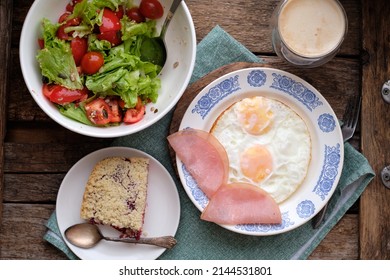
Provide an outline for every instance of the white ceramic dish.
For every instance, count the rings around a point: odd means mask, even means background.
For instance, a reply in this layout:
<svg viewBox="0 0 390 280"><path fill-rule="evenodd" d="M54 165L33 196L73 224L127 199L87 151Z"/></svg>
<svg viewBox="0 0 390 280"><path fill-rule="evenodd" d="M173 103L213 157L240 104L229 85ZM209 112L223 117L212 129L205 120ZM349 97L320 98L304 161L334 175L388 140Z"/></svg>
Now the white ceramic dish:
<svg viewBox="0 0 390 280"><path fill-rule="evenodd" d="M146 109L146 115L140 122L130 125L123 124L118 126L104 128L85 125L70 119L60 114L56 106L43 96L42 91L42 77L40 69L36 59L37 52L39 48L37 39L42 35L41 26L41 22L43 18L47 18L53 22L56 22L61 14L65 11L65 7L69 2L69 0L36 0L32 5L28 13L24 22L20 40L20 60L23 76L26 84L32 96L41 109L51 118L64 127L70 130L84 135L102 138L109 138L132 134L148 127L156 122L166 115L178 101L184 92L188 84L191 77L195 62L196 50L196 39L195 30L191 15L184 1L181 3L171 21L166 34L167 48L167 61L160 74L162 87L160 90L158 100L156 104L149 104ZM172 0L160 0L164 8L164 14L163 18L158 20L157 30L160 30L162 23L168 12ZM135 5L140 1L134 1Z"/></svg>
<svg viewBox="0 0 390 280"><path fill-rule="evenodd" d="M251 235L273 235L289 231L307 222L322 209L332 195L338 183L342 171L344 156L344 146L340 126L332 109L323 96L312 86L300 78L284 71L268 68L249 68L232 72L217 79L204 88L195 98L186 110L179 129L181 130L189 127L209 131L217 117L227 108L234 103L246 97L257 95L268 97L281 101L297 112L307 124L311 135L312 143L312 157L307 176L296 192L280 205L282 216L282 223L277 225L255 224L248 225L222 226L234 232ZM202 212L209 200L198 187L193 179L188 173L180 160L176 158L179 176L187 194L197 208Z"/></svg>
<svg viewBox="0 0 390 280"><path fill-rule="evenodd" d="M180 204L179 197L176 186L172 178L164 166L151 156L141 151L135 149L123 147L111 147L96 151L86 156L76 163L69 171L64 178L60 187L57 198L56 211L59 229L66 243L69 247L79 258L88 260L97 259L134 259L145 260L158 258L166 249L154 246L141 244L130 244L117 242L101 241L94 247L90 249L84 249L74 246L68 242L64 236L64 231L70 226L79 223L86 222L80 216L80 210L85 187L86 183L95 164L102 159L111 156L124 156L128 157L137 156L145 157L150 159L148 186L147 206L143 231L143 236L154 237L159 236L170 235L174 236L178 227L180 216ZM118 237L118 231L115 230L108 226L99 226L105 235Z"/></svg>

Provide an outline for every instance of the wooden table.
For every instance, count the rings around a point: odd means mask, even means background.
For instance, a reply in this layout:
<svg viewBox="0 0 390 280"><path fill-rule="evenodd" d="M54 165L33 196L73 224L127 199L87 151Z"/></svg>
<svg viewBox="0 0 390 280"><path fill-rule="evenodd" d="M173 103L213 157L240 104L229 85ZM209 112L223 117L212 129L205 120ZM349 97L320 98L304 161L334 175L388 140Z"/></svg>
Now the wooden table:
<svg viewBox="0 0 390 280"><path fill-rule="evenodd" d="M348 212L311 255L309 259L390 259L390 191L382 185L379 171L390 162L390 120L388 116L389 105L383 102L381 95L382 84L390 79L390 31L388 19L390 4L387 0L341 0L349 20L349 33L338 56L326 65L315 69L297 69L281 61L272 50L268 25L271 14L278 1L274 0L259 1L255 0L238 1L216 0L186 0L195 24L198 42L214 27L218 24L255 54L262 57L273 66L293 73L308 81L322 93L331 105L338 117L342 118L347 100L360 92L363 96L361 118L361 123L351 143L367 157L377 175L359 200ZM0 137L0 176L0 259L66 259L65 255L44 240L45 223L54 209L57 191L64 176L71 166L88 153L110 145L113 139L99 139L78 135L61 127L54 122L35 104L26 87L21 72L18 53L19 39L24 19L34 0L1 0L0 9Z"/></svg>

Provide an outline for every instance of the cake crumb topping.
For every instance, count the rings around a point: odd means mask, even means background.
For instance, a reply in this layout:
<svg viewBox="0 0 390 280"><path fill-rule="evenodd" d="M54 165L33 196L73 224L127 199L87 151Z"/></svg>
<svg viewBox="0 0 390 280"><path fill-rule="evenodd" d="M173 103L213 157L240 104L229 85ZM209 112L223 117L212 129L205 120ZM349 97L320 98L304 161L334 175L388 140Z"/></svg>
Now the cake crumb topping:
<svg viewBox="0 0 390 280"><path fill-rule="evenodd" d="M127 236L139 238L141 234L144 220L144 216L146 205L148 177L149 163L149 159L136 157L132 158L116 157L108 157L98 162L91 173L86 185L81 207L81 218L100 224L109 225L119 230Z"/></svg>

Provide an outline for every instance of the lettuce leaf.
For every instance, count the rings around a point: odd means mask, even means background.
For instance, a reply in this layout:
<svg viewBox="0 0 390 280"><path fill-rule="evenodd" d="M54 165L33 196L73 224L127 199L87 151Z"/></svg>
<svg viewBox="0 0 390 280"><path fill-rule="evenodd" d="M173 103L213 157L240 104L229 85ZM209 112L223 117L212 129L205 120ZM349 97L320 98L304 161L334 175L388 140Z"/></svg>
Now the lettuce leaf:
<svg viewBox="0 0 390 280"><path fill-rule="evenodd" d="M77 68L72 55L70 44L56 37L56 31L58 27L58 24L53 24L47 19L43 19L43 30L44 48L39 51L36 57L39 62L42 74L45 77L51 82L62 85L70 89L83 89L83 83L77 70Z"/></svg>
<svg viewBox="0 0 390 280"><path fill-rule="evenodd" d="M112 48L109 55L105 59L105 63L101 68L98 73L86 78L86 87L90 90L100 95L116 95L121 97L121 99L125 101L125 107L132 108L137 104L137 96L141 96L143 100L149 99L153 102L157 102L158 92L161 86L160 80L157 76L159 71L161 70L159 66L146 62L141 61L139 57L130 54L125 52L123 46L117 46L119 47Z"/></svg>
<svg viewBox="0 0 390 280"><path fill-rule="evenodd" d="M109 8L115 11L121 5L131 6L132 1L126 0L83 0L75 5L73 12L68 18L82 18L81 23L76 26L69 26L64 29L65 33L72 32L73 37L88 37L88 51L101 51L104 55L105 63L95 75L79 75L71 51L70 42L59 39L56 34L61 23L52 23L47 19L43 19L42 23L45 48L39 51L36 57L41 68L42 75L47 78L48 82L59 84L70 89L81 89L85 86L94 93L88 100L101 96L117 95L125 102L125 108L134 108L140 96L142 100L147 100L156 103L158 96L158 92L161 87L161 82L158 75L162 67L141 59L141 50L144 42L151 38L156 36L156 21L152 20L142 23L136 23L124 15L121 21L122 45L112 47L109 41L98 40L94 31L102 22L103 8ZM58 106L61 114L88 125L93 125L87 117L82 101L78 106L71 104Z"/></svg>
<svg viewBox="0 0 390 280"><path fill-rule="evenodd" d="M93 0L92 3L92 4L101 9L107 7L114 11L117 11L119 6L124 6L126 5L128 1L126 0Z"/></svg>
<svg viewBox="0 0 390 280"><path fill-rule="evenodd" d="M83 123L87 125L94 125L87 117L86 113L83 108L83 106L77 106L76 108L75 104L71 103L64 106L59 106L59 110L61 114L67 117L77 121Z"/></svg>

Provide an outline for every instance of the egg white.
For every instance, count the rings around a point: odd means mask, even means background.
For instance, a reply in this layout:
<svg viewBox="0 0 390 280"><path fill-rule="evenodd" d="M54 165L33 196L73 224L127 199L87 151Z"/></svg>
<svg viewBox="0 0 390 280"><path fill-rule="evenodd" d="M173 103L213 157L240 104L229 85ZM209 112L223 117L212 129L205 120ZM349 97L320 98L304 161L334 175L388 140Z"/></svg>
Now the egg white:
<svg viewBox="0 0 390 280"><path fill-rule="evenodd" d="M311 141L308 129L303 119L294 111L283 103L273 99L257 96L250 98L264 98L269 103L272 114L269 125L260 135L254 135L247 132L240 124L236 110L242 100L234 104L223 112L216 120L210 132L218 139L225 148L229 159L229 182L246 182L257 185L267 192L274 198L277 203L281 203L293 194L301 184L306 176L311 157ZM265 146L271 154L273 163L273 170L265 179L257 183L250 178L244 175L240 168L240 156L243 151L258 144Z"/></svg>

